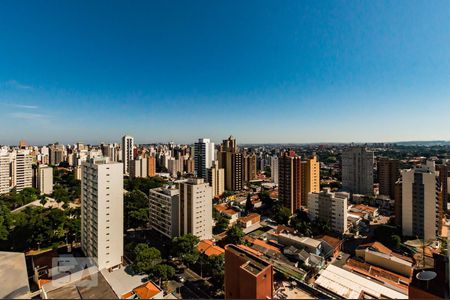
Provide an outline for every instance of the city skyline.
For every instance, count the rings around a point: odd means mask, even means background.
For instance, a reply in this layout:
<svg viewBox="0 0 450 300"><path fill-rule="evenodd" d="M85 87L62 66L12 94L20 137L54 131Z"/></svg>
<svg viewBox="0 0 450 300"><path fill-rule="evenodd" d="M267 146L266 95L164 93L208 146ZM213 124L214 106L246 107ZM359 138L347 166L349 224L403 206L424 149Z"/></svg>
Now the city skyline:
<svg viewBox="0 0 450 300"><path fill-rule="evenodd" d="M86 143L118 142L123 134L129 133L140 143L172 141L191 144L200 136L210 137L215 143L234 133L240 143L294 143L383 142L425 140L450 140L449 121L435 116L440 112L450 110L450 59L450 33L447 28L450 10L446 2L405 1L364 3L338 2L291 2L283 7L276 2L266 1L263 6L251 1L235 6L225 2L210 3L203 1L181 3L139 2L129 5L112 1L106 9L101 2L71 3L48 2L37 4L4 1L0 5L0 26L7 29L0 32L0 117L6 129L0 131L0 144L16 144L20 138L32 144L67 143L79 141Z"/></svg>

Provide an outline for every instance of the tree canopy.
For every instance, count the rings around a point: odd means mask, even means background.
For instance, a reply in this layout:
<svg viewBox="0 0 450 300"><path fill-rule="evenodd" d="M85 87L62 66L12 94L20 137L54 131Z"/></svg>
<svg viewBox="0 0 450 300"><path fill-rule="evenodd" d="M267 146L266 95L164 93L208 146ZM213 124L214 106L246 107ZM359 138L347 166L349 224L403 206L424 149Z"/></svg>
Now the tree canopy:
<svg viewBox="0 0 450 300"><path fill-rule="evenodd" d="M243 238L245 234L240 226L236 224L235 224L229 229L228 229L226 237L225 237L223 242L226 244L232 244L236 245L244 243L243 242Z"/></svg>
<svg viewBox="0 0 450 300"><path fill-rule="evenodd" d="M197 261L199 257L199 253L196 247L200 240L195 236L191 234L187 234L182 236L174 238L172 242L172 252L174 256L181 258L184 263L188 264L192 264Z"/></svg>

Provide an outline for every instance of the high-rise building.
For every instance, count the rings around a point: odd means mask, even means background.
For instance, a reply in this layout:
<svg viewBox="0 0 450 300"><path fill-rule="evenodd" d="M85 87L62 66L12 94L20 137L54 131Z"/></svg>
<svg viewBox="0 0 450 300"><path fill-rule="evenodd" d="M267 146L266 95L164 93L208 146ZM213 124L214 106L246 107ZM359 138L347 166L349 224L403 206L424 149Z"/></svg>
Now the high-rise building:
<svg viewBox="0 0 450 300"><path fill-rule="evenodd" d="M186 173L190 174L194 174L195 170L195 163L194 159L190 158L188 158L188 159L184 161L185 166L184 167Z"/></svg>
<svg viewBox="0 0 450 300"><path fill-rule="evenodd" d="M10 190L10 158L9 154L5 153L0 153L0 195L8 193Z"/></svg>
<svg viewBox="0 0 450 300"><path fill-rule="evenodd" d="M401 174L400 177L395 184L394 189L394 205L395 221L395 225L399 228L403 227L402 226L402 186L403 184Z"/></svg>
<svg viewBox="0 0 450 300"><path fill-rule="evenodd" d="M271 174L272 182L278 185L279 181L279 169L278 158L277 156L273 156L272 158L271 156Z"/></svg>
<svg viewBox="0 0 450 300"><path fill-rule="evenodd" d="M123 247L123 165L120 163L109 162L109 158L97 157L88 160L82 163L81 194L81 246L83 251L86 256L94 258L99 269L108 269L122 264Z"/></svg>
<svg viewBox="0 0 450 300"><path fill-rule="evenodd" d="M400 176L399 160L386 158L383 157L378 159L377 168L377 175L379 183L379 194L382 195L388 196L392 199L395 199L395 184L398 180Z"/></svg>
<svg viewBox="0 0 450 300"><path fill-rule="evenodd" d="M223 194L225 190L224 186L225 186L224 170L223 168L219 168L218 163L218 161L214 161L213 166L209 169L207 170L208 174L208 182L209 184L212 188L212 196L214 197L218 197Z"/></svg>
<svg viewBox="0 0 450 300"><path fill-rule="evenodd" d="M256 164L257 158L255 153L246 153L244 154L243 155L243 175L244 173L243 180L244 182L248 182L252 180L256 179L256 173L257 175L256 168Z"/></svg>
<svg viewBox="0 0 450 300"><path fill-rule="evenodd" d="M53 193L53 168L49 166L45 165L39 165L36 170L36 188L41 192L39 193L49 195Z"/></svg>
<svg viewBox="0 0 450 300"><path fill-rule="evenodd" d="M242 154L238 150L235 138L231 135L227 140L223 140L219 154L219 168L223 168L225 172L225 189L232 191L239 191L243 189L243 159Z"/></svg>
<svg viewBox="0 0 450 300"><path fill-rule="evenodd" d="M342 184L344 190L356 194L373 195L373 174L374 152L369 150L365 147L352 147L345 150L342 154Z"/></svg>
<svg viewBox="0 0 450 300"><path fill-rule="evenodd" d="M306 160L307 161L302 161L302 165L301 169L302 175L301 174L302 185L301 189L302 195L302 202L305 203L308 201L308 194L312 192L317 194L320 190L320 163L319 163L316 155L313 155Z"/></svg>
<svg viewBox="0 0 450 300"><path fill-rule="evenodd" d="M140 177L144 178L147 177L148 173L147 166L148 168L148 163L147 158L137 158L139 159L131 160L129 164L130 166L129 176L133 178Z"/></svg>
<svg viewBox="0 0 450 300"><path fill-rule="evenodd" d="M402 231L404 236L411 237L418 237L426 241L433 240L440 235L443 215L442 208L440 204L442 193L442 189L439 182L439 178L435 168L434 162L427 161L427 165L406 170L401 170L402 182Z"/></svg>
<svg viewBox="0 0 450 300"><path fill-rule="evenodd" d="M117 161L118 157L117 152L117 147L113 144L102 145L104 144L101 145L102 154L104 157L108 157L111 162L113 162Z"/></svg>
<svg viewBox="0 0 450 300"><path fill-rule="evenodd" d="M332 230L341 234L343 234L348 230L347 221L347 203L349 198L349 194L344 192L333 193L328 189L324 189L323 191L311 193L308 196L308 215L310 220L315 220L317 219L323 222L329 223Z"/></svg>
<svg viewBox="0 0 450 300"><path fill-rule="evenodd" d="M212 163L215 159L215 153L214 144L207 138L200 138L196 144L195 142L194 149L195 175L200 178L207 180L207 169L211 168Z"/></svg>
<svg viewBox="0 0 450 300"><path fill-rule="evenodd" d="M50 164L53 165L57 166L62 162L64 162L65 158L65 146L60 144L53 144L49 149L49 154Z"/></svg>
<svg viewBox="0 0 450 300"><path fill-rule="evenodd" d="M290 209L291 213L293 213L303 205L307 205L306 204L307 199L304 199L304 204L302 203L301 182L301 158L294 153L284 152L278 160L279 172L279 199L284 206Z"/></svg>
<svg viewBox="0 0 450 300"><path fill-rule="evenodd" d="M152 155L151 155L147 157L147 164L148 162L147 169L148 174L147 172L148 177L152 177L156 175L156 158Z"/></svg>
<svg viewBox="0 0 450 300"><path fill-rule="evenodd" d="M184 172L184 161L183 157L179 156L181 157L177 158L171 157L168 161L168 170L171 176L174 177L178 177L178 174L183 174Z"/></svg>
<svg viewBox="0 0 450 300"><path fill-rule="evenodd" d="M436 171L440 172L439 173L439 176L440 182L442 189L442 202L441 206L443 207L444 212L447 212L448 204L448 182L450 171L450 166L448 162L444 162L446 163L436 165Z"/></svg>
<svg viewBox="0 0 450 300"><path fill-rule="evenodd" d="M224 281L225 289L225 299L273 299L273 267L270 263L251 253L244 250L238 246L230 244L225 247L225 277Z"/></svg>
<svg viewBox="0 0 450 300"><path fill-rule="evenodd" d="M130 167L131 163L130 163L134 158L134 154L133 150L134 144L134 138L130 136L126 135L122 137L122 154L123 170L123 174L128 175L130 174Z"/></svg>
<svg viewBox="0 0 450 300"><path fill-rule="evenodd" d="M200 239L210 239L212 236L212 187L201 178L191 178L186 182L180 183L180 234L182 235L190 233L196 236Z"/></svg>
<svg viewBox="0 0 450 300"><path fill-rule="evenodd" d="M170 238L179 236L180 232L180 199L179 190L174 186L172 185L149 190L149 197L150 226L161 233Z"/></svg>
<svg viewBox="0 0 450 300"><path fill-rule="evenodd" d="M16 191L21 191L26 188L32 187L33 183L32 156L26 153L18 153L15 158L15 178L14 183L15 181L15 187Z"/></svg>

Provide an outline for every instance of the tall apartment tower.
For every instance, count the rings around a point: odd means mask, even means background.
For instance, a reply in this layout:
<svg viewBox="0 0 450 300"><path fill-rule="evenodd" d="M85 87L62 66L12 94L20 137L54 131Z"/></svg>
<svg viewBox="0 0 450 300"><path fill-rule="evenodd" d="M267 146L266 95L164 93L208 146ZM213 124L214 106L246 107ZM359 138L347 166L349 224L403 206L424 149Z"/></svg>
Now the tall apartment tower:
<svg viewBox="0 0 450 300"><path fill-rule="evenodd" d="M180 235L180 192L174 185L151 189L149 192L149 200L150 222L151 227L167 237L172 238Z"/></svg>
<svg viewBox="0 0 450 300"><path fill-rule="evenodd" d="M308 215L310 220L314 220L318 219L324 222L329 222L332 230L341 234L343 234L348 230L347 221L347 205L349 197L349 194L344 192L333 193L328 189L324 189L323 191L311 193L308 196Z"/></svg>
<svg viewBox="0 0 450 300"><path fill-rule="evenodd" d="M152 177L156 175L156 158L152 155L151 155L147 157L147 173L148 177Z"/></svg>
<svg viewBox="0 0 450 300"><path fill-rule="evenodd" d="M9 154L0 152L0 195L8 193L10 190L10 158Z"/></svg>
<svg viewBox="0 0 450 300"><path fill-rule="evenodd" d="M53 193L53 168L49 166L45 165L39 165L36 170L36 188L40 191L41 195L44 194L49 195Z"/></svg>
<svg viewBox="0 0 450 300"><path fill-rule="evenodd" d="M305 203L308 201L308 193L318 193L320 190L320 164L318 160L316 155L313 155L306 160L302 162L302 168L301 166L302 176L301 174L302 185L301 189L302 193L302 202Z"/></svg>
<svg viewBox="0 0 450 300"><path fill-rule="evenodd" d="M394 205L395 225L399 228L403 227L402 226L402 187L403 183L402 180L402 175L400 175L400 177L396 182L394 188Z"/></svg>
<svg viewBox="0 0 450 300"><path fill-rule="evenodd" d="M294 153L284 152L278 160L279 170L279 199L283 204L286 207L290 209L291 213L293 213L302 206L301 179L301 158ZM305 201L304 205L306 205L307 198Z"/></svg>
<svg viewBox="0 0 450 300"><path fill-rule="evenodd" d="M418 237L427 241L435 239L440 234L443 214L441 205L439 203L442 198L442 189L439 182L439 178L433 162L428 161L426 166L416 167L415 169L401 170L402 182L402 231L404 236L413 237Z"/></svg>
<svg viewBox="0 0 450 300"><path fill-rule="evenodd" d="M235 138L231 135L227 140L223 140L219 154L219 168L223 168L225 171L225 189L232 191L239 191L243 189L243 158L242 154L238 150Z"/></svg>
<svg viewBox="0 0 450 300"><path fill-rule="evenodd" d="M108 269L122 264L123 248L123 165L120 163L109 162L109 158L98 157L92 158L82 163L81 194L81 246L83 251L86 256L94 258L99 269Z"/></svg>
<svg viewBox="0 0 450 300"><path fill-rule="evenodd" d="M17 153L15 160L15 185L16 191L21 191L26 188L33 187L33 181L32 158L29 154L25 153Z"/></svg>
<svg viewBox="0 0 450 300"><path fill-rule="evenodd" d="M388 196L392 199L395 199L395 184L398 180L400 176L399 160L386 158L378 158L377 169L377 173L379 184L379 194L382 195Z"/></svg>
<svg viewBox="0 0 450 300"><path fill-rule="evenodd" d="M278 158L277 156L273 156L272 158L271 156L271 175L272 181L273 183L278 185L279 181L279 169Z"/></svg>
<svg viewBox="0 0 450 300"><path fill-rule="evenodd" d="M269 263L257 256L244 250L238 246L231 244L225 246L225 277L224 281L225 289L225 299L273 299L273 266Z"/></svg>
<svg viewBox="0 0 450 300"><path fill-rule="evenodd" d="M442 188L442 196L443 194L442 201L442 205L444 212L447 212L448 204L448 181L450 173L450 166L449 162L446 162L443 164L436 165L436 169L439 173L439 177Z"/></svg>
<svg viewBox="0 0 450 300"><path fill-rule="evenodd" d="M374 152L369 150L365 147L353 147L345 150L342 154L342 184L344 190L356 194L373 195L373 174Z"/></svg>
<svg viewBox="0 0 450 300"><path fill-rule="evenodd" d="M214 197L218 197L224 193L225 189L225 184L224 169L219 167L218 161L214 161L212 166L211 168L207 170L208 174L208 182L209 184L212 188L212 196Z"/></svg>
<svg viewBox="0 0 450 300"><path fill-rule="evenodd" d="M195 175L200 178L207 180L207 169L211 168L212 163L215 159L215 153L214 144L207 138L200 138L196 144L195 142L194 149Z"/></svg>
<svg viewBox="0 0 450 300"><path fill-rule="evenodd" d="M186 182L180 183L180 235L182 235L190 233L198 237L200 240L212 238L212 187L201 178L191 178Z"/></svg>
<svg viewBox="0 0 450 300"><path fill-rule="evenodd" d="M139 177L143 178L147 177L148 173L147 169L148 165L147 158L139 158L135 160L131 160L129 164L130 165L129 176L133 178Z"/></svg>
<svg viewBox="0 0 450 300"><path fill-rule="evenodd" d="M122 137L122 156L123 170L123 174L128 175L130 174L130 168L131 162L134 158L133 148L134 144L134 138L130 136L126 135Z"/></svg>
<svg viewBox="0 0 450 300"><path fill-rule="evenodd" d="M256 179L256 174L257 174L256 170L257 166L257 158L255 153L246 153L244 154L243 155L243 175L244 173L243 180L244 182L248 182L252 180Z"/></svg>

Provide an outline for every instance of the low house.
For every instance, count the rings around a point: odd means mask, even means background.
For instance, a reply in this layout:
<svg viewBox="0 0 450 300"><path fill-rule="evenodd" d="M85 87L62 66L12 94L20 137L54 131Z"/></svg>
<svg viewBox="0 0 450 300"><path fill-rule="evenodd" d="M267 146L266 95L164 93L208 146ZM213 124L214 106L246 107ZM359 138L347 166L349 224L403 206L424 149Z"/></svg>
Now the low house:
<svg viewBox="0 0 450 300"><path fill-rule="evenodd" d="M337 257L339 254L341 250L343 242L343 240L339 238L328 235L323 235L314 237L317 240L322 241L323 250L322 254L325 258L332 257Z"/></svg>
<svg viewBox="0 0 450 300"><path fill-rule="evenodd" d="M355 251L356 256L361 257L365 262L388 270L405 276L409 278L413 270L414 264L413 260L409 257L398 254L394 252L382 244L378 242L371 243L365 244L359 246Z"/></svg>
<svg viewBox="0 0 450 300"><path fill-rule="evenodd" d="M260 219L261 219L260 215L256 213L252 213L244 217L239 218L237 221L239 225L243 228L248 228L255 225L260 223Z"/></svg>
<svg viewBox="0 0 450 300"><path fill-rule="evenodd" d="M224 204L218 204L213 207L218 211L218 212L229 217L230 219L230 225L233 224L235 224L240 216L240 211L232 207L230 207Z"/></svg>
<svg viewBox="0 0 450 300"><path fill-rule="evenodd" d="M287 233L282 232L277 235L277 239L278 243L279 243L286 246L296 246L294 247L305 249L308 253L312 253L316 255L321 255L323 247L322 242L308 237L302 237L288 233Z"/></svg>
<svg viewBox="0 0 450 300"><path fill-rule="evenodd" d="M157 285L150 281L147 282L135 288L131 291L122 295L121 299L161 299L165 296L163 292Z"/></svg>
<svg viewBox="0 0 450 300"><path fill-rule="evenodd" d="M379 215L378 208L362 204L357 204L349 207L349 212L360 215L365 219L367 220L371 220L375 218Z"/></svg>
<svg viewBox="0 0 450 300"><path fill-rule="evenodd" d="M294 261L302 262L304 265L316 268L320 268L324 266L325 261L323 257L313 254L309 253L303 249L298 249L293 246L291 246L284 248L283 253L283 254L291 259L296 260Z"/></svg>

